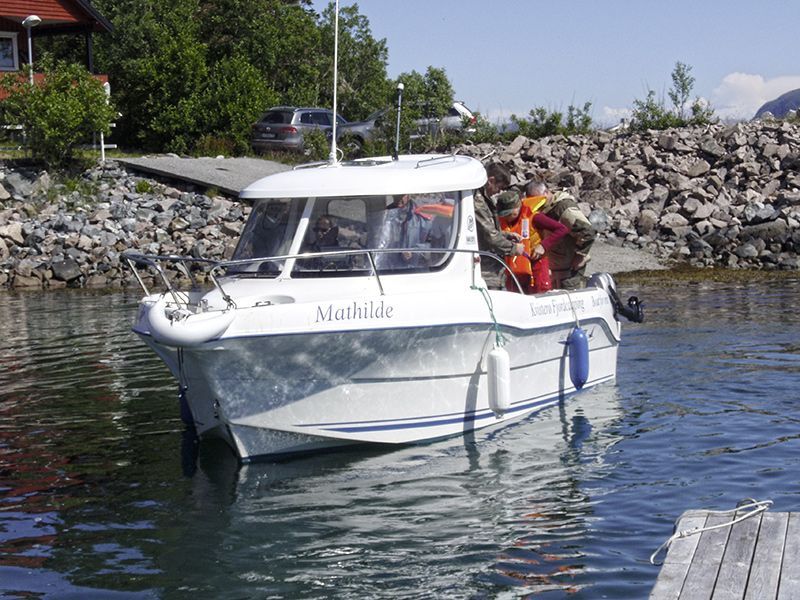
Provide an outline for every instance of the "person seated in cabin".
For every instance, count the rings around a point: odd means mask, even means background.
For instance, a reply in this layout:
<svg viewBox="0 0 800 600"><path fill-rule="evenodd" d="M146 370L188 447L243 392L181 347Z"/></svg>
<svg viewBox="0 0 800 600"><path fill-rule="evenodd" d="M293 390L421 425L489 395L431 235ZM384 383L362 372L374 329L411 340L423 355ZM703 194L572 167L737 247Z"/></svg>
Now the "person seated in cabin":
<svg viewBox="0 0 800 600"><path fill-rule="evenodd" d="M334 223L333 218L329 215L323 214L318 218L313 230L314 236L309 249L316 252L339 248L338 237L339 232L338 227Z"/></svg>
<svg viewBox="0 0 800 600"><path fill-rule="evenodd" d="M312 229L308 231L301 252L330 252L340 250L339 239L339 228L336 224L334 218L328 214L321 214ZM335 256L319 256L299 261L300 265L306 269L316 270L321 269L329 269L338 270L346 266L348 256Z"/></svg>
<svg viewBox="0 0 800 600"><path fill-rule="evenodd" d="M553 289L548 259L546 254L549 249L569 233L569 229L564 225L539 212L542 202L534 198L524 201L516 191L506 191L499 195L496 203L499 220L502 231L514 234L524 246L524 254L517 256L506 256L505 261L520 283L524 293L539 293ZM517 287L509 276L506 282L506 288L511 291L517 291Z"/></svg>
<svg viewBox="0 0 800 600"><path fill-rule="evenodd" d="M414 202L408 194L394 196L392 201L387 207L377 246L382 249L401 248L414 249L431 247L428 238L431 231L432 220L417 209ZM428 258L425 253L408 251L383 253L377 255L376 260L379 267L389 269L422 267L428 265Z"/></svg>

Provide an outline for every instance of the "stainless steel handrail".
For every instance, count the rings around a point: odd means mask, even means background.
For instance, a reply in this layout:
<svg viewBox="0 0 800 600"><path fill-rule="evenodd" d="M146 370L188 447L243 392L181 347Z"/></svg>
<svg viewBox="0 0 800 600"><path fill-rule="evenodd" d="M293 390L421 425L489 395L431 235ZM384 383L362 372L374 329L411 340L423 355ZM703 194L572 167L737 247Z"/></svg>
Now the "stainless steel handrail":
<svg viewBox="0 0 800 600"><path fill-rule="evenodd" d="M380 273L375 261L375 255L380 254L406 253L423 254L452 254L465 253L491 259L499 262L511 278L520 294L524 293L518 279L502 258L490 252L478 250L437 248L386 248L382 249L358 249L312 252L266 257L256 257L244 259L220 261L209 259L168 255L151 255L128 251L124 252L121 256L129 266L146 295L150 293L139 275L135 265L139 264L152 268L158 273L168 292L172 295L174 300L179 303L177 293L161 268L160 262L180 263L182 273L190 272L185 263L194 263L210 266L209 277L229 305L233 304L231 297L226 293L215 272L235 266L284 261L290 259L311 259L321 257L332 257L366 255L370 265L370 275L375 276L380 294L385 295ZM475 267L477 263L473 262L473 283L475 280ZM402 273L402 271L396 271L392 274Z"/></svg>

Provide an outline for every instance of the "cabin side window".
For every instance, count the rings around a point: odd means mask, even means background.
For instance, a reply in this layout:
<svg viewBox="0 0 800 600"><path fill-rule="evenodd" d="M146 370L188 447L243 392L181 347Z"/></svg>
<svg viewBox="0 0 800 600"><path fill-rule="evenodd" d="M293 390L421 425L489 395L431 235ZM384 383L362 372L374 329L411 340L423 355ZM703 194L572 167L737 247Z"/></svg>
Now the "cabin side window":
<svg viewBox="0 0 800 600"><path fill-rule="evenodd" d="M289 254L292 240L297 229L302 211L303 203L286 199L263 199L256 202L245 226L231 260L248 262L229 269L229 273L238 272L254 272L275 275L279 274L284 264L285 260L262 261L257 259Z"/></svg>

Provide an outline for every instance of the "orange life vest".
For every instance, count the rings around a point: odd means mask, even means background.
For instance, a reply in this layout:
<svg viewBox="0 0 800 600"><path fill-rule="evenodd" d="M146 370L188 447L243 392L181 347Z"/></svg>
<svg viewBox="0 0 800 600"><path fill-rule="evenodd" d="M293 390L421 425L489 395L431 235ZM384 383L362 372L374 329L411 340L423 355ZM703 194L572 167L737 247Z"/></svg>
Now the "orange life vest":
<svg viewBox="0 0 800 600"><path fill-rule="evenodd" d="M526 256L505 256L505 261L513 273L524 280L523 286L528 285L527 293L536 293L552 289L549 265L549 261L544 256L532 263L531 258L532 249L539 245L542 240L540 233L533 225L533 219L536 212L546 201L546 197L542 196L524 198L520 208L520 213L515 223L511 224L503 217L499 218L501 230L520 234Z"/></svg>

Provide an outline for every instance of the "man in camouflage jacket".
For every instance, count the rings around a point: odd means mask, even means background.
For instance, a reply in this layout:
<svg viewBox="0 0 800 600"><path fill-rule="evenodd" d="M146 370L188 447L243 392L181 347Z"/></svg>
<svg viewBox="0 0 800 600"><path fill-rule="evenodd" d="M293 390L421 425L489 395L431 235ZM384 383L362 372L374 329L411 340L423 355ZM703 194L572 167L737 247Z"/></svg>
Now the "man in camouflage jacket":
<svg viewBox="0 0 800 600"><path fill-rule="evenodd" d="M492 252L500 257L521 255L524 251L524 247L517 238L516 234L501 231L497 217L494 196L510 186L510 174L507 169L498 163L492 163L486 168L487 174L487 182L483 188L475 191L473 199L479 250ZM502 262L483 256L481 260L481 267L482 275L489 289L503 289L505 281L505 270Z"/></svg>

